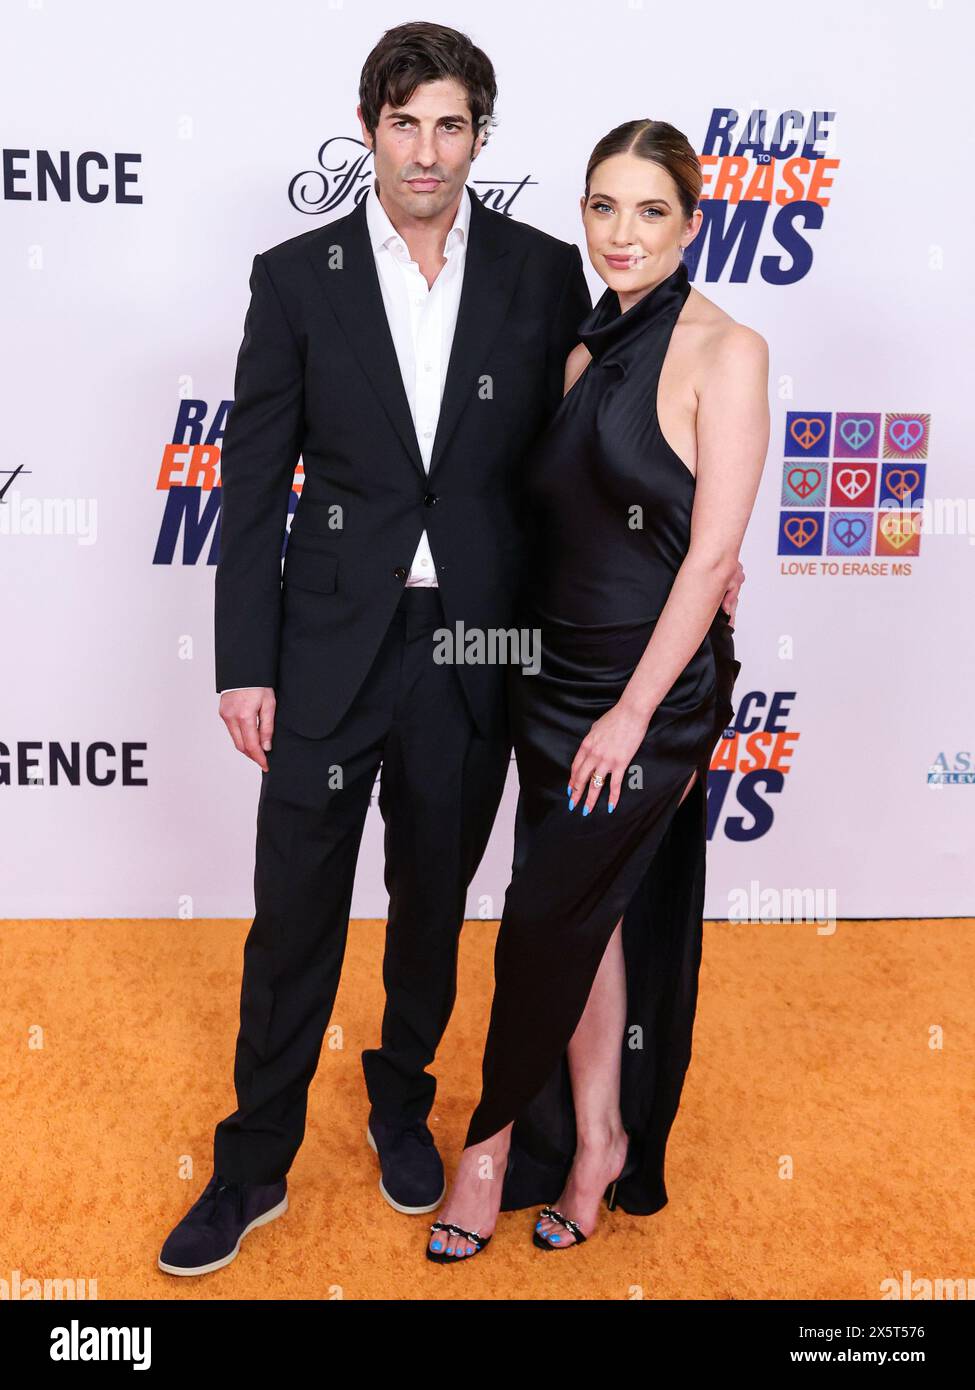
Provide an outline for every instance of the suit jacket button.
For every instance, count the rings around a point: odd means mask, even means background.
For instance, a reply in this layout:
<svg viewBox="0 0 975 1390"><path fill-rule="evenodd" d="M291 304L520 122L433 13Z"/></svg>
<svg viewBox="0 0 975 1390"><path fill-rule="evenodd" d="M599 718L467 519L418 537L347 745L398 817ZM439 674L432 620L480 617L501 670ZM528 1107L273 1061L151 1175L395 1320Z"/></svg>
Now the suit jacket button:
<svg viewBox="0 0 975 1390"><path fill-rule="evenodd" d="M408 576L409 571L406 567L398 566L394 571L394 577L399 580L405 580Z"/></svg>
<svg viewBox="0 0 975 1390"><path fill-rule="evenodd" d="M424 506L431 507L435 505L437 501L437 494L431 492L424 495L423 500Z"/></svg>

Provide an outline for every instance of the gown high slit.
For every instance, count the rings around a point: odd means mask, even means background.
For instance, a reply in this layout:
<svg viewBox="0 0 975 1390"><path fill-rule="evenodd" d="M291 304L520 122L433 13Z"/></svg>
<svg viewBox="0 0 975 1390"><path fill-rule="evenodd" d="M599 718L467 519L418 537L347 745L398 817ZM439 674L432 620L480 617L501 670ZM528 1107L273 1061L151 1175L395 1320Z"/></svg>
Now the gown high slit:
<svg viewBox="0 0 975 1390"><path fill-rule="evenodd" d="M707 829L707 772L714 746L734 716L731 698L738 670L729 618L720 606L700 646L655 712L626 775L616 809L608 813L608 778L589 817L581 816L586 787L569 813L566 789L574 756L593 722L617 703L650 638L689 545L695 477L661 435L656 412L657 381L674 325L690 290L684 263L623 314L616 293L608 288L578 330L593 359L568 392L525 463L524 494L532 540L517 624L540 635L540 670L507 669L509 712L519 780L514 859L495 950L495 990L484 1057L481 1096L470 1122L464 1147L478 1144L514 1121L501 1209L557 1202L574 1159L576 1126L566 1053L610 937L621 916L627 1000L621 1056L620 1106L634 1167L618 1186L615 1205L632 1214L650 1214L667 1204L663 1159L690 1058L701 951ZM698 773L685 800L680 799L693 772Z"/></svg>

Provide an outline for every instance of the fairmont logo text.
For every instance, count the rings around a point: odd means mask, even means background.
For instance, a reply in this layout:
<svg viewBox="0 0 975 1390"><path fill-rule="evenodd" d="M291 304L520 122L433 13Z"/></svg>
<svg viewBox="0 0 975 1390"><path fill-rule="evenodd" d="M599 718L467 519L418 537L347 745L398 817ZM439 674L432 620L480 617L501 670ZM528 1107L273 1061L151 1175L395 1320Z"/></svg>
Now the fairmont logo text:
<svg viewBox="0 0 975 1390"><path fill-rule="evenodd" d="M342 211L347 212L364 197L373 179L373 152L358 139L340 135L327 138L318 149L315 167L303 170L293 176L288 188L288 197L292 207L303 214L317 216ZM528 174L520 179L470 180L470 186L484 205L505 215L511 215L511 209L517 197L525 187L536 183Z"/></svg>

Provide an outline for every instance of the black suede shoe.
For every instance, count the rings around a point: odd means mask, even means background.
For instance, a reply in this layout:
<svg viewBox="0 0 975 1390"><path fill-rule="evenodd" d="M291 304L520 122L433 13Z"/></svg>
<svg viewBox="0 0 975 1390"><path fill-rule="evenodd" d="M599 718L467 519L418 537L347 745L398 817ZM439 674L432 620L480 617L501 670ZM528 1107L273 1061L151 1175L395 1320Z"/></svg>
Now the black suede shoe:
<svg viewBox="0 0 975 1390"><path fill-rule="evenodd" d="M284 1213L288 1207L286 1178L270 1184L248 1184L226 1181L214 1173L200 1197L166 1239L158 1259L159 1268L173 1275L198 1275L214 1271L228 1264L236 1257L243 1237L256 1227L268 1223Z"/></svg>
<svg viewBox="0 0 975 1390"><path fill-rule="evenodd" d="M420 1121L410 1125L400 1125L384 1122L371 1115L367 1129L367 1140L379 1157L381 1172L379 1186L382 1196L395 1210L408 1214L421 1214L436 1210L447 1191L444 1169L432 1135L425 1122Z"/></svg>

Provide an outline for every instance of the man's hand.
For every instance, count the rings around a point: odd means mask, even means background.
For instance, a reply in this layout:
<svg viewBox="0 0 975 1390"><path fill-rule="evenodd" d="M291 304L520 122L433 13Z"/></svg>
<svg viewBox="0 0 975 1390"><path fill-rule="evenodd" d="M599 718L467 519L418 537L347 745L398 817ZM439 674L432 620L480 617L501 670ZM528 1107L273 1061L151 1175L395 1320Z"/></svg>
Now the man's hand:
<svg viewBox="0 0 975 1390"><path fill-rule="evenodd" d="M274 689L267 687L251 687L224 692L220 697L219 712L237 749L252 759L266 772L268 768L265 752L271 749L274 722L275 700Z"/></svg>
<svg viewBox="0 0 975 1390"><path fill-rule="evenodd" d="M736 573L723 598L721 605L728 614L732 626L734 626L735 614L740 588L745 578L744 570L739 560Z"/></svg>

